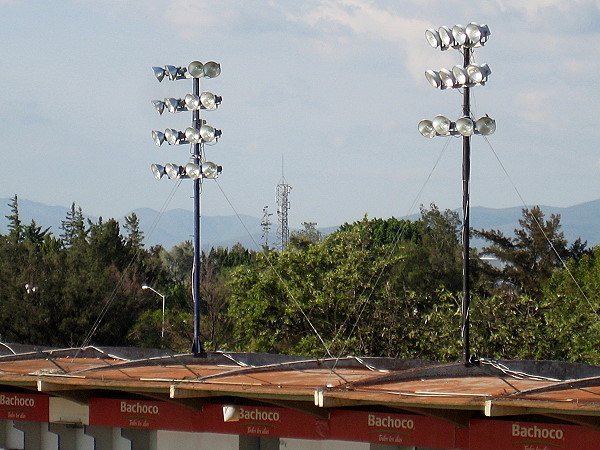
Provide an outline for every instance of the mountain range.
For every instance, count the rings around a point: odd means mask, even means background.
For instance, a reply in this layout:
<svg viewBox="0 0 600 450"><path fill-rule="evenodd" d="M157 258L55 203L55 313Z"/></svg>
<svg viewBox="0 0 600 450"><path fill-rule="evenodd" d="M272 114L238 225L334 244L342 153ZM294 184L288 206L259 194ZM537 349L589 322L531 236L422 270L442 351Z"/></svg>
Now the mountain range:
<svg viewBox="0 0 600 450"><path fill-rule="evenodd" d="M244 215L234 216L202 216L202 247L206 249L219 246L230 247L239 242L245 247L251 249L260 249L262 231L260 218ZM193 212L182 209L168 210L161 214L157 211L149 208L140 208L133 210L140 220L140 229L144 232L146 248L158 244L168 249L184 241L193 239ZM553 214L560 214L562 229L569 243L580 237L590 247L600 244L600 199L567 207L540 206L547 217ZM471 226L476 229L497 229L509 236L513 236L513 230L519 227L518 221L522 216L522 207L514 207L497 209L482 207L471 207ZM33 219L39 227L49 228L56 237L61 234L61 222L65 219L70 207L45 205L37 202L19 198L19 213L22 223L29 224ZM5 234L7 230L11 199L0 199L0 233ZM274 222L269 235L269 244L274 246L276 225ZM325 235L335 231L337 226L319 229ZM87 215L83 212L86 217L95 222L99 218ZM410 220L418 219L418 215L404 217ZM124 217L118 218L120 224L124 224Z"/></svg>

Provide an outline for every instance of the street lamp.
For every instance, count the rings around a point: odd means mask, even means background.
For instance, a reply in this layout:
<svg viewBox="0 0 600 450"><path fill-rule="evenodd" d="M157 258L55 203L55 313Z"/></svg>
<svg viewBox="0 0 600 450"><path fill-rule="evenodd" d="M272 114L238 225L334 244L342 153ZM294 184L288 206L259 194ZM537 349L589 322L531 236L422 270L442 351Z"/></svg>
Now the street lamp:
<svg viewBox="0 0 600 450"><path fill-rule="evenodd" d="M463 160L462 169L463 191L463 227L462 231L463 251L463 280L462 323L461 330L463 345L463 361L466 366L471 365L471 358L469 345L470 267L469 261L470 229L469 221L470 217L469 194L470 164L470 139L473 134L488 135L494 133L496 126L495 120L486 115L476 120L471 117L470 98L470 91L472 87L485 85L492 71L487 64L478 65L471 62L473 48L484 46L491 34L488 26L470 23L465 27L457 24L451 28L446 26L441 27L437 30L433 29L426 30L425 36L430 45L443 51L451 49L459 50L463 55L463 66L456 65L451 69L429 70L425 71L425 77L433 87L441 89L463 89L463 109L462 116L453 122L445 116L439 115L432 120L423 120L419 122L418 129L423 136L430 138L437 136L462 136L463 144Z"/></svg>
<svg viewBox="0 0 600 450"><path fill-rule="evenodd" d="M166 296L155 290L155 289L148 285L142 285L142 290L150 290L161 297L162 299L162 317L161 336L161 340L164 340L165 315L165 302Z"/></svg>
<svg viewBox="0 0 600 450"><path fill-rule="evenodd" d="M192 279L192 289L194 308L194 339L192 345L192 352L195 357L207 357L200 338L200 269L200 200L201 184L203 179L216 179L222 171L222 167L205 159L204 143L216 143L222 135L222 131L207 124L200 116L200 110L211 111L217 109L223 98L210 92L200 92L200 78L214 78L219 76L221 72L220 64L212 61L204 63L193 61L186 67L168 66L152 68L156 79L161 82L165 79L171 80L192 79L193 83L193 92L186 95L182 98L168 97L161 100L153 100L152 105L161 116L165 110L172 113L187 111L192 111L192 125L183 131L167 128L164 132L152 130L152 138L157 146L161 146L165 141L170 145L190 144L190 161L184 165L169 163L164 165L152 164L151 169L156 179L160 179L165 175L170 179L191 179L194 183L194 255Z"/></svg>

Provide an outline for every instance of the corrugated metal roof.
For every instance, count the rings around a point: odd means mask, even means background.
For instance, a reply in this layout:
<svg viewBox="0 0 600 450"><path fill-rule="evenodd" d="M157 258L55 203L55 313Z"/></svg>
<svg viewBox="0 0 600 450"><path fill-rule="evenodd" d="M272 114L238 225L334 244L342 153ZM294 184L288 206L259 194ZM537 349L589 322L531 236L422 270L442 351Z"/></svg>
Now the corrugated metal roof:
<svg viewBox="0 0 600 450"><path fill-rule="evenodd" d="M179 402L189 407L213 397L237 398L245 401L279 405L286 404L314 415L325 415L329 408L366 406L380 408L391 408L435 416L459 424L469 417L540 415L600 428L600 367L572 363L545 361L505 361L481 360L480 364L468 367L461 364L444 364L429 361L374 358L307 359L280 355L210 352L207 358L195 358L190 355L168 355L152 352L148 358L127 358L126 355L141 356L143 351L115 351L90 347L83 349L50 349L0 356L0 384L10 388L45 392L52 395L85 397L86 393L119 392Z"/></svg>

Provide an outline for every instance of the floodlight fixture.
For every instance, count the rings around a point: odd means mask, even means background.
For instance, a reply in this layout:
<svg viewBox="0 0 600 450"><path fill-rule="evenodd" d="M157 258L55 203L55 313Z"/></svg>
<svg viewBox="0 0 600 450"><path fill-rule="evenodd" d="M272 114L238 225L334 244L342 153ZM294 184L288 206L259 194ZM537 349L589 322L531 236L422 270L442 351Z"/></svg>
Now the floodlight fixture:
<svg viewBox="0 0 600 450"><path fill-rule="evenodd" d="M160 67L152 67L154 74L158 81L161 82L164 78L166 73L164 68Z"/></svg>
<svg viewBox="0 0 600 450"><path fill-rule="evenodd" d="M441 38L438 32L434 29L426 29L425 34L426 38L430 45L434 48L440 47L442 43Z"/></svg>
<svg viewBox="0 0 600 450"><path fill-rule="evenodd" d="M185 104L183 100L178 98L165 98L164 103L169 112L174 113L175 113L186 110Z"/></svg>
<svg viewBox="0 0 600 450"><path fill-rule="evenodd" d="M193 111L197 110L201 108L200 97L197 95L192 93L188 93L184 98L184 102L186 107L188 111Z"/></svg>
<svg viewBox="0 0 600 450"><path fill-rule="evenodd" d="M445 69L441 69L438 73L439 77L441 81L441 85L440 88L443 89L450 89L456 86L457 86L456 80L451 70Z"/></svg>
<svg viewBox="0 0 600 450"><path fill-rule="evenodd" d="M167 141L169 145L177 145L189 143L189 141L187 141L183 132L171 128L167 128L164 134Z"/></svg>
<svg viewBox="0 0 600 450"><path fill-rule="evenodd" d="M215 95L211 92L205 91L200 94L200 102L203 108L207 110L215 110L222 101L222 97Z"/></svg>
<svg viewBox="0 0 600 450"><path fill-rule="evenodd" d="M203 178L214 179L215 179L219 176L222 171L222 166L220 166L214 163L209 161L205 161L201 166L202 170L202 174Z"/></svg>
<svg viewBox="0 0 600 450"><path fill-rule="evenodd" d="M486 115L483 117L477 120L475 124L475 128L478 133L482 135L489 135L494 133L496 129L496 124L495 120Z"/></svg>
<svg viewBox="0 0 600 450"><path fill-rule="evenodd" d="M187 178L185 167L181 166L171 163L167 163L165 166L165 170L167 175L170 179L174 179Z"/></svg>
<svg viewBox="0 0 600 450"><path fill-rule="evenodd" d="M170 80L174 81L180 79L185 78L185 74L187 70L185 67L174 66L170 65L166 65L165 70L166 74Z"/></svg>
<svg viewBox="0 0 600 450"><path fill-rule="evenodd" d="M468 24L465 30L468 40L469 44L473 47L479 47L484 45L487 41L491 33L489 27L484 24L480 25L472 22Z"/></svg>
<svg viewBox="0 0 600 450"><path fill-rule="evenodd" d="M216 129L213 127L209 125L203 124L200 128L199 132L203 142L213 142L217 140L222 135L221 130Z"/></svg>
<svg viewBox="0 0 600 450"><path fill-rule="evenodd" d="M164 111L165 105L165 102L160 100L152 100L152 104L156 110L161 116Z"/></svg>
<svg viewBox="0 0 600 450"><path fill-rule="evenodd" d="M151 167L152 173L153 171L154 177L158 180L160 180L166 173L165 167L159 164L152 164Z"/></svg>
<svg viewBox="0 0 600 450"><path fill-rule="evenodd" d="M152 138L157 146L161 146L164 141L166 140L165 134L162 132L161 131L153 130L152 133Z"/></svg>
<svg viewBox="0 0 600 450"><path fill-rule="evenodd" d="M440 38L441 42L441 49L444 50L454 47L455 43L452 33L451 29L447 26L443 26L438 29L438 34Z"/></svg>
<svg viewBox="0 0 600 450"><path fill-rule="evenodd" d="M488 64L479 65L473 64L469 64L466 68L469 83L476 85L482 85L486 82L488 77L491 73L491 69L489 68Z"/></svg>
<svg viewBox="0 0 600 450"><path fill-rule="evenodd" d="M455 79L457 85L466 85L468 80L468 76L467 71L464 67L458 65L454 65L452 69L452 73Z"/></svg>
<svg viewBox="0 0 600 450"><path fill-rule="evenodd" d="M441 77L440 79L439 73L433 70L429 69L425 73L426 78L431 85L435 88L440 88L442 84Z"/></svg>
<svg viewBox="0 0 600 450"><path fill-rule="evenodd" d="M186 140L192 144L197 144L202 142L202 139L200 135L200 130L196 128L192 127L187 127L184 133Z"/></svg>
<svg viewBox="0 0 600 450"><path fill-rule="evenodd" d="M467 41L467 35L465 29L462 25L456 25L452 27L452 33L455 43L459 46L465 46L465 45Z"/></svg>
<svg viewBox="0 0 600 450"><path fill-rule="evenodd" d="M455 129L460 135L465 136L470 136L474 134L475 130L475 125L473 121L470 117L462 117L457 119L455 125Z"/></svg>
<svg viewBox="0 0 600 450"><path fill-rule="evenodd" d="M192 162L188 162L185 167L185 170L186 174L190 179L195 180L201 178L202 174L202 173L201 169L199 165Z"/></svg>
<svg viewBox="0 0 600 450"><path fill-rule="evenodd" d="M418 129L419 131L424 137L431 138L435 137L437 134L434 128L431 120L421 120L418 125Z"/></svg>
<svg viewBox="0 0 600 450"><path fill-rule="evenodd" d="M442 115L437 115L432 121L433 127L438 135L450 135L451 127L452 129L452 124L450 120L446 117Z"/></svg>
<svg viewBox="0 0 600 450"><path fill-rule="evenodd" d="M211 61L204 64L204 76L207 78L215 78L219 76L221 72L221 69L220 64L213 61Z"/></svg>

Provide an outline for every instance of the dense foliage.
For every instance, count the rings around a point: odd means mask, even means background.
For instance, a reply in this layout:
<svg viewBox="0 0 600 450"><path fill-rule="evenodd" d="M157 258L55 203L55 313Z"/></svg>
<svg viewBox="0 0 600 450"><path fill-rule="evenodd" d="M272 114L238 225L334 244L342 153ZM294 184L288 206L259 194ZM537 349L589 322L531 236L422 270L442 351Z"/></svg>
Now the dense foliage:
<svg viewBox="0 0 600 450"><path fill-rule="evenodd" d="M460 333L462 284L461 223L457 214L432 207L422 208L420 220L368 219L341 226L336 232L324 237L310 221L292 235L288 247L280 253L265 247L257 253L237 245L230 249L215 248L201 256L201 331L204 348L301 354L319 357L350 355L456 360L462 351ZM0 337L2 341L62 346L99 345L129 345L161 347L177 351L189 351L193 328L191 292L192 244L186 241L168 251L158 246L145 250L137 216L130 214L121 226L116 220L85 221L81 208L72 205L57 237L34 222L22 224L16 195L11 203L7 235L0 235ZM600 363L598 318L600 278L600 248L589 249L579 240L569 246L560 230L560 217L552 215L548 220L538 207L525 210L513 237L492 229L474 232L488 243L481 254L495 257L493 264L471 249L472 273L471 331L473 354L496 358L558 359ZM165 295L166 312L163 316L160 296L140 286L147 284Z"/></svg>

